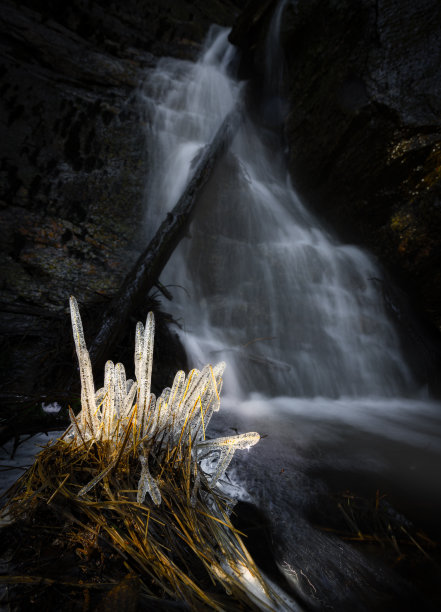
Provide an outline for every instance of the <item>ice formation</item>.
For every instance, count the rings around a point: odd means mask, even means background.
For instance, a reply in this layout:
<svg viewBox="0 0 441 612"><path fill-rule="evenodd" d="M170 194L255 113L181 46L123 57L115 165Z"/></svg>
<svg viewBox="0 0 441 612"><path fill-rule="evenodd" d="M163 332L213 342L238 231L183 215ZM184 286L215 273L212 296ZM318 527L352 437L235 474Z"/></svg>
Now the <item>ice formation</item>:
<svg viewBox="0 0 441 612"><path fill-rule="evenodd" d="M78 495L84 495L90 490L118 463L122 453L137 448L141 465L141 473L138 486L137 501L142 504L148 492L154 504L161 504L160 485L149 472L149 455L153 452L157 460L179 462L185 456L191 456L191 470L195 476L191 502L195 503L201 478L211 487L215 486L224 475L236 450L248 448L257 443L261 436L254 432L228 437L206 439L206 431L213 413L219 410L222 379L225 363L221 362L214 366L207 365L200 371L193 368L186 377L183 371L177 372L171 388L165 388L157 399L151 391L151 380L155 323L153 313L148 314L145 326L140 322L136 325L135 348L135 380L127 380L124 365L108 361L105 366L104 387L95 392L91 362L85 341L82 323L76 299L72 295L70 303L73 332L79 364L81 383L81 411L76 417L71 410L70 433L80 445L90 440L103 443L107 456L107 467L79 491Z"/></svg>

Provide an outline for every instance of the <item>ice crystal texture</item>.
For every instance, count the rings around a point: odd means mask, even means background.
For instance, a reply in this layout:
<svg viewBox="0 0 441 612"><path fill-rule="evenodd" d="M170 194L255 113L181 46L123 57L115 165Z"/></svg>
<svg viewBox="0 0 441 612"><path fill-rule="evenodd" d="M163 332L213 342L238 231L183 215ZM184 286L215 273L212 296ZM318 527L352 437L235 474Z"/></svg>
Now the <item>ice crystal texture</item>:
<svg viewBox="0 0 441 612"><path fill-rule="evenodd" d="M200 482L203 478L210 487L214 487L224 475L236 450L248 448L257 443L261 436L255 432L214 439L206 439L206 431L213 413L219 410L222 379L225 363L221 362L214 366L207 365L200 371L193 368L186 377L183 371L177 372L171 388L166 387L157 399L151 391L151 380L155 323L153 313L148 314L145 326L140 322L136 325L134 363L136 381L127 380L124 365L108 361L105 366L103 388L95 391L91 362L85 341L81 318L76 300L72 295L70 302L72 324L81 380L81 411L76 417L71 410L71 432L78 444L94 441L104 443L108 454L108 466L79 491L78 495L84 495L106 476L119 460L122 453L134 448L138 449L141 471L138 487L137 502L143 503L148 492L155 505L161 504L160 483L154 479L149 470L149 456L151 449L155 448L155 458L160 461L173 457L176 462L189 451L191 459L191 468L195 476L191 502L195 503Z"/></svg>

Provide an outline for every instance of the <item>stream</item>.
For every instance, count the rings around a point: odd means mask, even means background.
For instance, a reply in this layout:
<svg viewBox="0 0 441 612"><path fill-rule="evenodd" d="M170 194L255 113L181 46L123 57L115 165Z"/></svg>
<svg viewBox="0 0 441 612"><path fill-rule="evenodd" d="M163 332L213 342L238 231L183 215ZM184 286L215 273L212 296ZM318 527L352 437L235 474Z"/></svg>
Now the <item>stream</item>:
<svg viewBox="0 0 441 612"><path fill-rule="evenodd" d="M439 479L441 464L441 415L439 403L429 399L414 377L382 295L382 273L373 257L358 247L340 243L301 200L292 185L286 167L283 141L279 132L284 104L278 90L283 62L278 53L278 30L285 2L276 11L267 41L267 94L261 102L261 123L246 116L228 153L223 158L203 192L201 205L190 229L190 236L179 245L160 278L175 299L163 305L180 325L180 335L192 368L223 360L227 362L221 413L212 425L218 432L255 430L265 435L258 446L235 461L236 494L247 508L260 508L269 519L275 566L307 606L340 609L390 609L395 596L413 599L399 578L338 539L314 528L308 518L313 508L318 523L323 492L350 490L369 497L380 491L400 511L436 531L441 502ZM213 26L198 63L162 58L140 93L149 121L147 137L150 170L146 190L146 239L152 236L187 184L199 152L209 143L225 116L245 93L245 85L233 77L237 54L228 41L228 31ZM390 593L380 605L371 594L377 591Z"/></svg>

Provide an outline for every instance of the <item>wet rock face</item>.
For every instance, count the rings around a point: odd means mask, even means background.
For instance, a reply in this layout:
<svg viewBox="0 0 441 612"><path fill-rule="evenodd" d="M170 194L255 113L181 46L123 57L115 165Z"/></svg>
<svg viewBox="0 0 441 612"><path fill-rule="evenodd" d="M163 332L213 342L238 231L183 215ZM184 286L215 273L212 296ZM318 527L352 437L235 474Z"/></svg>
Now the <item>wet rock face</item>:
<svg viewBox="0 0 441 612"><path fill-rule="evenodd" d="M143 198L149 153L144 129L147 119L136 89L149 75L159 55L174 55L194 59L209 26L214 21L225 25L232 21L238 10L234 2L139 2L132 0L123 3L75 0L71 2L28 0L22 3L3 0L0 19L1 130L0 145L0 214L1 238L0 330L2 337L2 371L5 377L2 393L34 393L40 368L58 358L54 345L70 343L70 331L65 322L69 294L75 294L82 306L102 307L113 294L145 245L142 241L145 202Z"/></svg>
<svg viewBox="0 0 441 612"><path fill-rule="evenodd" d="M292 173L296 184L317 209L338 227L346 239L367 245L400 277L430 319L439 327L441 323L441 268L440 264L441 196L441 133L439 122L441 111L441 39L439 35L441 20L441 4L435 0L323 0L300 0L287 3L282 21L281 44L285 61L284 95L288 98L288 110L284 124ZM238 21L230 39L244 49L244 71L254 75L256 88L261 81L266 37L274 3L267 3L269 10L254 20L250 17Z"/></svg>

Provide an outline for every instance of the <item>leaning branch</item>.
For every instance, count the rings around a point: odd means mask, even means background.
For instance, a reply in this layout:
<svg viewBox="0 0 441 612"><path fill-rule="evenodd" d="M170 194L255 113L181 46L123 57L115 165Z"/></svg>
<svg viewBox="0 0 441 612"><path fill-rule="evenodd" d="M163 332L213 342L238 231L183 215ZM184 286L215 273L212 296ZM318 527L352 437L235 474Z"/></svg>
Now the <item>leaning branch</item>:
<svg viewBox="0 0 441 612"><path fill-rule="evenodd" d="M210 144L205 147L195 169L194 174L183 194L171 212L167 213L166 217L153 238L125 279L118 293L111 302L104 316L103 321L91 347L90 352L92 363L100 367L109 353L111 346L120 339L132 310L144 301L146 296L157 281L162 271L177 245L187 232L188 226L196 211L200 193L209 179L218 160L230 144L242 120L242 109L238 105L226 117Z"/></svg>

